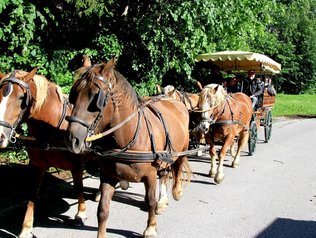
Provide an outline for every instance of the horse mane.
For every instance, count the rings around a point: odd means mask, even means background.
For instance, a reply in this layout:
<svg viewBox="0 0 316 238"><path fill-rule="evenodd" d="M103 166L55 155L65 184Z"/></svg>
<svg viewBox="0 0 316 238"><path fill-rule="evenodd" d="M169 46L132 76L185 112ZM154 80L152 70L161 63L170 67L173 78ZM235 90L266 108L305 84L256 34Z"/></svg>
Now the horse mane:
<svg viewBox="0 0 316 238"><path fill-rule="evenodd" d="M122 106L124 107L128 106L128 103L126 103L130 101L137 105L139 104L139 100L140 98L129 82L127 80L122 74L115 70L113 70L114 74L113 75L117 84L113 88L113 94L115 94L115 99L117 104Z"/></svg>
<svg viewBox="0 0 316 238"><path fill-rule="evenodd" d="M116 98L114 100L117 106L124 107L130 107L130 101L138 105L140 101L140 98L131 85L124 76L114 69L112 71L106 79L112 84L112 96ZM89 87L95 82L94 78L97 76L96 72L93 70L97 67L102 67L103 63L95 65L89 66L84 66L76 70L75 80L78 84L78 90L80 91L82 88ZM80 83L84 81L84 83Z"/></svg>
<svg viewBox="0 0 316 238"><path fill-rule="evenodd" d="M210 105L211 107L217 105L226 99L227 95L227 93L223 87L223 86L216 84L207 84L203 89L200 96L201 100L201 101L205 102L208 97L210 100Z"/></svg>
<svg viewBox="0 0 316 238"><path fill-rule="evenodd" d="M63 102L64 97L62 91L60 87L54 83L49 81L47 78L42 75L34 75L33 80L34 83L36 87L35 103L33 107L34 112L36 112L40 110L44 103L48 95L48 90L51 86L52 87L56 88L56 92L60 101ZM25 77L28 73L29 72L19 70L17 71L16 72L16 77L21 78Z"/></svg>

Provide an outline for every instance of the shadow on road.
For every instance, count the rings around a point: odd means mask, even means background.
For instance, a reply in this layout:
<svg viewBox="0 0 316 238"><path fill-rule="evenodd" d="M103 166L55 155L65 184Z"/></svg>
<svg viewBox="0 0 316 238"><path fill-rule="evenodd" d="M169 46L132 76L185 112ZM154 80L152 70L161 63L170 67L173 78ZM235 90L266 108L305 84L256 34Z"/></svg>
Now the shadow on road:
<svg viewBox="0 0 316 238"><path fill-rule="evenodd" d="M27 165L8 164L0 166L0 186L1 190L0 205L0 229L2 233L0 237L4 237L4 234L8 235L4 230L17 235L20 231L26 208L26 203L29 185L28 182L28 169ZM69 210L70 206L63 198L71 198L75 199L73 188L71 184L48 173L45 173L43 184L41 187L39 198L36 205L34 227L38 226L47 227L53 226L56 222L49 219L49 217L59 217L57 216ZM69 226L66 222L63 226Z"/></svg>
<svg viewBox="0 0 316 238"><path fill-rule="evenodd" d="M300 238L298 237L307 238L315 238L316 236L316 221L307 221L295 220L283 218L278 218L269 226L258 235L257 234L256 238L271 238L269 237L278 238Z"/></svg>
<svg viewBox="0 0 316 238"><path fill-rule="evenodd" d="M73 229L97 231L97 227L84 226L82 227L75 227L73 217L62 215L69 210L71 206L77 206L77 201L71 179L65 180L46 172L38 200L36 204L34 220L34 227L60 228L65 229ZM5 165L0 165L0 187L1 191L0 202L0 238L12 238L19 234L25 213L27 201L28 187L28 165L7 164ZM126 204L137 207L143 211L147 211L144 200L144 195L125 191L116 191L113 198L113 201ZM126 237L140 237L141 235L137 234L132 231L108 229L108 233L116 233ZM95 188L85 187L84 190L85 199L94 201L96 190ZM76 203L69 204L65 199L75 199Z"/></svg>

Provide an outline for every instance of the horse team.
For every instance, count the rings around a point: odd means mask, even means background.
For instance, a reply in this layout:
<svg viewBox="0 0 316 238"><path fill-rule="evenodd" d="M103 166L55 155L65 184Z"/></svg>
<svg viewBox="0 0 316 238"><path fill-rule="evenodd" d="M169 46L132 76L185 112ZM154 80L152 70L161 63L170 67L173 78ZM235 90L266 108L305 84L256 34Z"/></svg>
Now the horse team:
<svg viewBox="0 0 316 238"><path fill-rule="evenodd" d="M224 180L223 163L227 151L230 147L233 158L232 167L239 167L240 151L247 142L249 135L249 125L253 112L250 98L242 93L228 95L221 85L213 84L205 86L199 94L182 95L174 89L165 89L165 94L144 99L139 97L127 80L115 69L115 58L107 62L93 65L86 59L82 67L77 70L76 79L68 97L62 94L59 87L42 76L36 74L37 68L30 72L16 71L10 74L0 74L0 147L4 148L19 139L16 130L21 123L25 122L32 137L27 147L30 160L30 192L20 237L30 237L33 226L35 204L44 173L50 166L72 171L74 187L78 196L78 211L75 217L76 225L84 225L86 207L84 202L82 177L85 163L92 161L98 161L100 172L100 197L97 214L98 222L98 238L106 238L106 224L109 214L110 203L119 182L143 182L145 187L145 201L148 211L147 226L143 234L144 237L157 237L157 225L156 214L161 214L168 204L167 189L167 181L172 177L172 195L175 200L180 200L183 194L182 183L190 181L191 171L187 156L191 138L195 137L199 140L203 139L210 145L211 169L209 174L218 184ZM223 144L218 155L215 147L217 140ZM157 179L159 179L159 197L156 199L156 189ZM238 138L237 152L233 150L235 138Z"/></svg>

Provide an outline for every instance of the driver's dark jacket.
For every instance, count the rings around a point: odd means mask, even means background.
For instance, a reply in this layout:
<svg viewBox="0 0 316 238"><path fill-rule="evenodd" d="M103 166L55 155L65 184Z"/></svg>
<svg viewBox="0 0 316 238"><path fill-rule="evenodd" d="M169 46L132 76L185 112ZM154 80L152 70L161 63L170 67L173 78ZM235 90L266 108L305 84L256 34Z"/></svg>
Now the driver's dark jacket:
<svg viewBox="0 0 316 238"><path fill-rule="evenodd" d="M264 89L263 85L260 79L256 78L252 80L248 79L243 80L242 85L242 92L249 96L253 96L252 95L257 97L261 95L263 93Z"/></svg>

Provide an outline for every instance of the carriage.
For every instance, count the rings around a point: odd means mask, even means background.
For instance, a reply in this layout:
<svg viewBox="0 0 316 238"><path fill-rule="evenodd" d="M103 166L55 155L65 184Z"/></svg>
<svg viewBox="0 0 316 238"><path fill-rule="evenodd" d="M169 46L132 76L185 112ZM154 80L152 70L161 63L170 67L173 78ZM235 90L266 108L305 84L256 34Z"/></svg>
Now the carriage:
<svg viewBox="0 0 316 238"><path fill-rule="evenodd" d="M204 61L209 68L216 67L221 71L234 74L239 78L245 77L248 71L254 71L261 76L262 83L264 83L264 92L259 99L259 102L255 109L251 122L249 126L250 130L250 134L248 144L249 154L253 155L255 151L258 138L258 131L262 125L264 129L265 142L268 143L271 137L272 127L272 109L275 103L275 94L271 93L270 90L272 88L271 79L274 74L280 73L281 69L281 65L267 56L262 54L250 52L238 51L224 51L220 52L203 54L198 55L195 59L196 62Z"/></svg>

